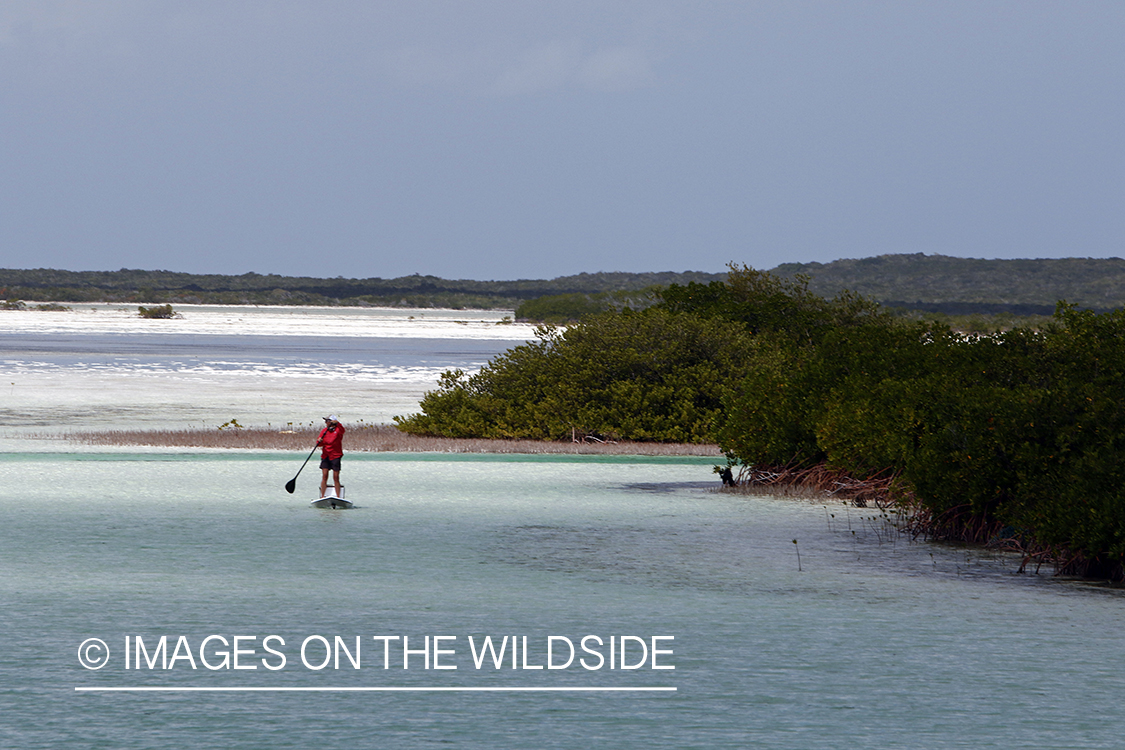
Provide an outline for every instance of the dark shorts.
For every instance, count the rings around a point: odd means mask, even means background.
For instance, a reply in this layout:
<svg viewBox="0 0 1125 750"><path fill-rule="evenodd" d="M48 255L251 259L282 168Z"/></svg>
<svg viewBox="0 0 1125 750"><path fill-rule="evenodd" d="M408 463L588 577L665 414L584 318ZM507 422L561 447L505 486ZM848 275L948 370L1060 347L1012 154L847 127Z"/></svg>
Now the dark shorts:
<svg viewBox="0 0 1125 750"><path fill-rule="evenodd" d="M325 458L321 458L320 468L333 470L337 472L341 470L341 458L338 457L333 459Z"/></svg>

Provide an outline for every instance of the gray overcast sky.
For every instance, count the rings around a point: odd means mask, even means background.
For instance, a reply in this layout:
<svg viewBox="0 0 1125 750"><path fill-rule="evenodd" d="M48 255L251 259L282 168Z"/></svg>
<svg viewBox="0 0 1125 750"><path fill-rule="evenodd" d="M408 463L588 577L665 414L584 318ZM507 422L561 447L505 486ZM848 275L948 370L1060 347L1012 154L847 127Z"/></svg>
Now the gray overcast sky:
<svg viewBox="0 0 1125 750"><path fill-rule="evenodd" d="M1125 2L956 2L691 2L622 0L533 2L232 2L8 0L0 5L0 266L99 270L130 268L359 277L430 273L448 278L546 278L585 271L722 270L729 260L769 269L779 263L910 252L989 257L1125 256Z"/></svg>

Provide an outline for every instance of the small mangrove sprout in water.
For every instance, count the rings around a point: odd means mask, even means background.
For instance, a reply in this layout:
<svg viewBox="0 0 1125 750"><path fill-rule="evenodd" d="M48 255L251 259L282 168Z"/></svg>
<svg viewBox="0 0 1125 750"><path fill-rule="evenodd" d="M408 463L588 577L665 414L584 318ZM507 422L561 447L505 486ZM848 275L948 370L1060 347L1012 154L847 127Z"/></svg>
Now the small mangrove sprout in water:
<svg viewBox="0 0 1125 750"><path fill-rule="evenodd" d="M167 304L149 307L139 306L138 309L140 317L148 319L170 319L176 316L171 304Z"/></svg>
<svg viewBox="0 0 1125 750"><path fill-rule="evenodd" d="M793 539L792 542L794 544L797 556L798 567L798 571L801 572L802 570L801 562L798 543L798 539Z"/></svg>

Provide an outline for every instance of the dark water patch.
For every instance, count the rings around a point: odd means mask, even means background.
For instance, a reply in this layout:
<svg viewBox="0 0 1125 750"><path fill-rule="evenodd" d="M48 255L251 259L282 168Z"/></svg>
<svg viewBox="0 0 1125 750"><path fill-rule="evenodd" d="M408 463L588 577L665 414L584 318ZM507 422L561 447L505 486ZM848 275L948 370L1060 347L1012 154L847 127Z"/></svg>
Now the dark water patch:
<svg viewBox="0 0 1125 750"><path fill-rule="evenodd" d="M714 529L647 528L639 526L594 527L590 526L526 525L497 530L483 548L484 560L546 572L567 574L595 583L639 584L666 589L690 589L732 593L747 592L756 588L749 561L743 556L730 554L733 546L738 546L738 539L715 540Z"/></svg>
<svg viewBox="0 0 1125 750"><path fill-rule="evenodd" d="M704 491L714 489L720 485L715 481L694 481L692 482L645 482L624 484L619 487L622 491L629 492L661 494L666 494L690 491Z"/></svg>
<svg viewBox="0 0 1125 750"><path fill-rule="evenodd" d="M94 335L57 333L7 334L0 345L0 357L22 360L31 355L58 365L141 363L147 362L162 363L169 357L180 357L193 366L218 360L243 363L267 361L275 363L313 362L331 364L359 362L412 367L440 366L459 367L476 366L511 347L522 344L524 340L392 338L360 337L142 333L129 334L102 333Z"/></svg>

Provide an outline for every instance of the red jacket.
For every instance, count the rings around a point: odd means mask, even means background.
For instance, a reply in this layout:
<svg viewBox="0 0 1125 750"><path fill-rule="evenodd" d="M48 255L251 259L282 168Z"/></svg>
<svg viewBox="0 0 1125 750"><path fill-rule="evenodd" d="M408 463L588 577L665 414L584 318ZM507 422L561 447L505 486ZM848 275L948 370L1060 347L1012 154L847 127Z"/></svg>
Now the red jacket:
<svg viewBox="0 0 1125 750"><path fill-rule="evenodd" d="M335 429L331 431L328 427L323 428L318 437L318 445L322 446L322 458L333 459L342 457L343 453L342 444L345 429L342 424L337 423Z"/></svg>

